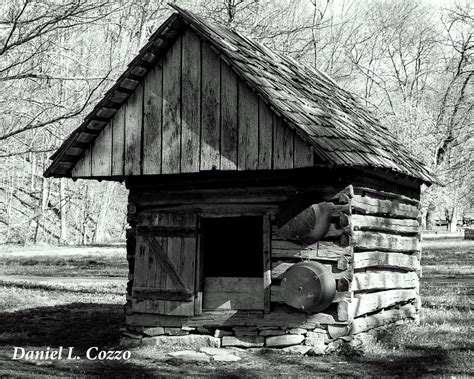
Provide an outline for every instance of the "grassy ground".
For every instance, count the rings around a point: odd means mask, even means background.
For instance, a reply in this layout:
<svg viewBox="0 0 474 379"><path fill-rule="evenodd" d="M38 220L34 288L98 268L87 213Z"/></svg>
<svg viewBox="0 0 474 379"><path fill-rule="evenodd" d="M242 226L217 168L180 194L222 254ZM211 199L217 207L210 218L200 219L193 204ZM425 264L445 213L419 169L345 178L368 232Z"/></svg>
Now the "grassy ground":
<svg viewBox="0 0 474 379"><path fill-rule="evenodd" d="M387 376L416 377L438 375L474 375L471 309L474 292L474 244L451 241L447 243L428 243L423 254L423 276L421 287L424 305L419 326L407 324L384 331L381 342L370 344L362 356L351 350L348 355L332 355L322 358L285 355L277 351L236 351L243 358L239 363L181 364L168 358L162 351L150 350L132 351L132 360L105 363L83 360L42 362L11 360L14 345L39 350L49 347L74 346L76 353L83 355L91 345L106 349L118 348L119 329L123 322L122 305L125 301L126 265L124 247L78 248L3 248L0 254L0 375L10 375L36 377L58 376L108 375L118 377L210 375L231 377L281 375L374 377Z"/></svg>

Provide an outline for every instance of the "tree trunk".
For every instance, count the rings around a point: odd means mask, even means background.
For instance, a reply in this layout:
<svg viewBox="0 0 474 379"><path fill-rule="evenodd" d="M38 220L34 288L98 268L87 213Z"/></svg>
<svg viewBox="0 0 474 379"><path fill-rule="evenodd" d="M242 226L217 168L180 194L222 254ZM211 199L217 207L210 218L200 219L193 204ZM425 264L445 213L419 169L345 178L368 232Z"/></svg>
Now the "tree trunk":
<svg viewBox="0 0 474 379"><path fill-rule="evenodd" d="M108 210L110 201L114 188L114 183L109 182L111 183L107 183L105 191L103 195L103 199L101 203L101 206L98 219L94 233L94 237L93 242L95 244L104 243L105 232L107 221Z"/></svg>
<svg viewBox="0 0 474 379"><path fill-rule="evenodd" d="M449 223L449 231L452 232L456 232L457 230L457 219L458 221L457 212L457 207L453 207L451 214L451 217Z"/></svg>

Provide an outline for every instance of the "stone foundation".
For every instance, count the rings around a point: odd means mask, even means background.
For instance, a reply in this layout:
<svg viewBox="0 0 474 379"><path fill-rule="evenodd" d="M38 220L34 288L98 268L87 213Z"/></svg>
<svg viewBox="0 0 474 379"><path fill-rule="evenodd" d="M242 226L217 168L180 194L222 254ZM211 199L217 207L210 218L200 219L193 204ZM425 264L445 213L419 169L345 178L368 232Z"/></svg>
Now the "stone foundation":
<svg viewBox="0 0 474 379"><path fill-rule="evenodd" d="M224 328L185 327L181 328L151 327L128 327L122 329L121 345L130 347L147 346L164 346L171 349L196 349L202 347L226 347L249 348L283 348L287 351L303 354L324 354L328 344L332 341L327 330L322 327L310 329L298 328L256 327L244 326L239 326Z"/></svg>

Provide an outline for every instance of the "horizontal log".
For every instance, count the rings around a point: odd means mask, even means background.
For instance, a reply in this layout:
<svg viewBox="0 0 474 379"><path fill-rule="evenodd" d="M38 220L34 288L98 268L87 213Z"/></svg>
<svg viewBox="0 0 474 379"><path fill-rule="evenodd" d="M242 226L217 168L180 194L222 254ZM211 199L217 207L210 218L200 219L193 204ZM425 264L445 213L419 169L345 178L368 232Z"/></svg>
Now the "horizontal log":
<svg viewBox="0 0 474 379"><path fill-rule="evenodd" d="M273 261L272 264L272 268L271 275L272 281L281 280L284 274L289 268L296 263L292 263L281 261ZM351 279L352 275L352 270L339 271L337 268L337 264L325 264L326 268L331 271L333 275L336 280L343 278Z"/></svg>
<svg viewBox="0 0 474 379"><path fill-rule="evenodd" d="M190 213L199 214L204 217L213 216L220 216L225 217L230 215L233 216L259 215L266 214L276 214L278 211L278 204L260 204L254 203L250 204L246 203L197 203L192 204L182 204L184 205L174 204L148 205L143 207L140 211L142 213L148 213L165 212L177 214L188 214Z"/></svg>
<svg viewBox="0 0 474 379"><path fill-rule="evenodd" d="M410 233L415 234L420 233L421 229L418 221L414 219L395 219L391 218L381 217L366 215L359 215L355 214L351 216L351 222L354 230L377 231L399 233Z"/></svg>
<svg viewBox="0 0 474 379"><path fill-rule="evenodd" d="M284 303L281 293L281 288L279 285L273 284L271 286L271 302L274 303ZM350 301L352 298L352 292L348 291L346 292L336 292L335 299L334 297L333 303L337 303L343 301Z"/></svg>
<svg viewBox="0 0 474 379"><path fill-rule="evenodd" d="M404 273L389 271L378 271L376 272L363 272L354 274L350 289L356 291L380 289L412 288L416 288L418 284L418 277L414 271Z"/></svg>
<svg viewBox="0 0 474 379"><path fill-rule="evenodd" d="M399 251L416 252L420 251L420 240L416 237L409 237L376 232L362 231L355 231L353 236L354 240L354 245L356 249L358 249L388 251Z"/></svg>
<svg viewBox="0 0 474 379"><path fill-rule="evenodd" d="M136 287L132 289L132 297L136 299L151 299L160 300L183 301L192 301L194 298L194 294L184 290L166 289L152 289L140 287Z"/></svg>
<svg viewBox="0 0 474 379"><path fill-rule="evenodd" d="M320 241L311 245L305 246L301 246L290 241L278 240L272 240L271 242L272 252L272 258L291 258L314 259L318 258L336 260L344 256L351 256L352 251L352 247L349 246L343 247L331 241Z"/></svg>
<svg viewBox="0 0 474 379"><path fill-rule="evenodd" d="M349 334L356 334L385 325L401 320L409 318L414 318L417 313L415 306L411 304L407 304L397 308L391 309L371 315L366 317L362 317L354 319L349 330Z"/></svg>
<svg viewBox="0 0 474 379"><path fill-rule="evenodd" d="M136 231L137 229L137 236L141 236L147 234L151 234L157 237L196 237L196 228L190 227L178 227L156 226L137 226Z"/></svg>
<svg viewBox="0 0 474 379"><path fill-rule="evenodd" d="M365 196L355 195L351 200L351 204L353 212L356 213L378 215L399 218L408 218L417 219L421 213L416 206L395 201L389 200L381 200Z"/></svg>
<svg viewBox="0 0 474 379"><path fill-rule="evenodd" d="M418 206L419 202L417 199L387 191L378 190L366 187L354 187L354 195L359 195L365 197L365 196L372 197L380 199L386 199L395 200L400 202Z"/></svg>
<svg viewBox="0 0 474 379"><path fill-rule="evenodd" d="M129 326L141 326L154 327L158 326L167 327L221 327L244 326L254 326L261 327L265 326L282 327L302 327L310 329L322 324L345 324L335 319L334 315L322 312L312 315L290 310L286 306L276 304L272 313L265 313L261 311L225 310L214 311L204 310L199 316L168 316L155 314L141 313L137 313L126 315L126 324Z"/></svg>
<svg viewBox="0 0 474 379"><path fill-rule="evenodd" d="M343 300L338 303L338 319L342 321L351 320L358 316L377 311L378 310L389 307L398 303L405 302L409 300L415 299L417 295L416 290L412 289L399 289L395 290L382 291L366 294L357 294L351 301Z"/></svg>
<svg viewBox="0 0 474 379"><path fill-rule="evenodd" d="M356 269L372 267L390 267L411 270L417 270L421 267L419 261L416 255L411 255L391 252L371 251L366 252L355 252L353 256L353 268Z"/></svg>

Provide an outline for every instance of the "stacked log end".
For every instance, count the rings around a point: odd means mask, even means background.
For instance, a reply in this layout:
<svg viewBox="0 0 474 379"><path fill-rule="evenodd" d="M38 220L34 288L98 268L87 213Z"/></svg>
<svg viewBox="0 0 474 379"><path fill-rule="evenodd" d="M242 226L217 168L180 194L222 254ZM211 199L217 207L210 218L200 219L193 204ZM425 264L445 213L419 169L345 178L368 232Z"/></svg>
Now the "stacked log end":
<svg viewBox="0 0 474 379"><path fill-rule="evenodd" d="M419 279L421 250L420 241L420 214L418 201L404 196L370 189L354 187L354 194L350 201L351 210L350 221L353 231L352 278L349 284L349 290L352 294L352 298L338 303L338 320L351 322L350 334L355 334L406 318L416 319L420 304L419 291Z"/></svg>

